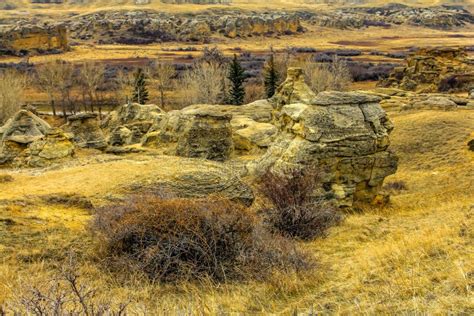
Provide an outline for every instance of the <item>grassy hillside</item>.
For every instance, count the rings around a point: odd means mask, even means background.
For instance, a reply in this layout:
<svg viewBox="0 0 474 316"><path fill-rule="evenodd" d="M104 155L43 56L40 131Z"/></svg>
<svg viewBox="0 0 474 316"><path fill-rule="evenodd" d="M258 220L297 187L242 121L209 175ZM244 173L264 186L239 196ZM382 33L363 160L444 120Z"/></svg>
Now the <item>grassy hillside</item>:
<svg viewBox="0 0 474 316"><path fill-rule="evenodd" d="M92 199L114 194L120 185L157 172L166 164L158 163L149 157L111 161L36 173L25 171L12 172L13 182L0 184L1 199L0 208L0 305L13 294L19 294L18 285L23 282L34 283L45 279L66 256L67 249L74 248L79 252L81 260L79 270L89 282L101 288L103 292L118 299L129 298L138 300L141 304L132 304L130 312L152 311L213 314L229 311L257 314L279 313L288 314L310 310L321 313L362 314L444 314L449 311L453 314L472 314L474 310L473 295L474 207L474 153L467 151L466 143L472 128L474 113L466 109L451 112L437 111L405 112L392 114L395 128L391 138L393 148L400 156L400 167L398 173L388 179L386 183L398 183L401 189L392 189L392 201L389 207L368 209L356 214L349 214L341 225L332 229L328 237L301 245L313 253L319 264L317 271L304 275L277 275L268 282L229 283L217 287L213 284L183 284L175 286L162 286L150 284L139 278L129 276L124 280L101 270L91 254L93 250L92 241L84 231L91 214L78 203L71 205L54 204L34 198L47 193L80 193Z"/></svg>

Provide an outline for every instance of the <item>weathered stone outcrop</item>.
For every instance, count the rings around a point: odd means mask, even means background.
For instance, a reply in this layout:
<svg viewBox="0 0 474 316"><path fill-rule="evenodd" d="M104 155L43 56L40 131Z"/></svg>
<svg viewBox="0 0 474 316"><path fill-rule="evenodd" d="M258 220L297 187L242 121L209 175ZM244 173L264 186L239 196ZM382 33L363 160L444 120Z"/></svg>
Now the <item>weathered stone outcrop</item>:
<svg viewBox="0 0 474 316"><path fill-rule="evenodd" d="M67 135L58 129L53 129L44 121L32 113L26 110L21 110L0 129L1 140L0 145L0 165L26 166L33 167L42 167L59 162L71 157L74 153L74 146Z"/></svg>
<svg viewBox="0 0 474 316"><path fill-rule="evenodd" d="M151 182L155 188L160 186L168 188L184 197L203 197L211 195L216 195L226 197L243 203L247 205L251 205L254 199L254 195L250 186L242 181L240 175L239 171L224 164L206 160L199 160L187 158L166 156L168 157L158 157L156 164L161 169L154 172ZM149 185L144 184L144 189Z"/></svg>
<svg viewBox="0 0 474 316"><path fill-rule="evenodd" d="M142 144L147 147L166 148L166 153L192 157L201 157L214 160L226 160L235 149L241 153L246 152L258 152L268 148L277 133L276 127L271 124L273 105L266 100L262 100L241 106L215 105L193 105L178 111L172 111L157 118L147 134L143 137ZM219 149L213 149L214 144L223 147ZM199 135L202 140L198 139L197 134ZM208 157L221 157L216 159Z"/></svg>
<svg viewBox="0 0 474 316"><path fill-rule="evenodd" d="M36 25L20 23L12 27L0 30L0 54L23 55L30 53L44 53L59 52L68 50L68 39L66 27L62 24L49 25L45 24L41 25Z"/></svg>
<svg viewBox="0 0 474 316"><path fill-rule="evenodd" d="M388 79L381 81L379 85L383 87L393 87L407 90L427 93L430 92L468 92L474 85L474 61L469 58L463 49L459 48L436 48L432 49L422 49L418 51L413 55L407 58L407 67L396 67Z"/></svg>
<svg viewBox="0 0 474 316"><path fill-rule="evenodd" d="M301 103L279 103L280 111L275 112L276 123L280 130L278 137L265 154L259 160L249 163L249 170L256 175L261 174L269 169L282 173L295 168L313 168L326 170L319 195L329 198L335 198L341 206L350 206L356 201L371 202L377 200L379 191L385 177L395 172L397 168L397 157L389 151L389 135L394 127L379 104L381 99L374 95L352 92L323 92L310 98L311 102ZM302 77L296 75L301 69L289 69L289 77L300 81L291 83L291 79L286 81L285 86L299 87L296 91L307 91L301 88L304 82ZM286 89L278 89L285 94L277 95L273 100L286 100L287 96Z"/></svg>
<svg viewBox="0 0 474 316"><path fill-rule="evenodd" d="M183 131L178 139L176 151L177 156L208 159L209 160L224 161L229 159L233 151L232 131L230 123L231 116L218 113L211 111L201 111L196 113L186 121Z"/></svg>
<svg viewBox="0 0 474 316"><path fill-rule="evenodd" d="M333 11L313 15L309 20L313 24L326 27L330 27L343 29L350 28L360 28L372 26L387 27L395 25L407 25L425 27L435 29L453 29L474 23L474 17L472 13L460 6L452 6L446 5L431 7L413 7L396 3L393 3L378 7L364 6L360 7L352 6L354 1L350 1L350 5ZM325 1L334 3L337 1ZM324 2L316 0L315 2ZM349 1L345 1L347 5ZM369 1L364 2L369 3Z"/></svg>
<svg viewBox="0 0 474 316"><path fill-rule="evenodd" d="M73 134L73 141L78 147L89 148L102 149L108 146L104 134L99 125L97 114L91 113L83 113L81 114L73 115L68 117L68 122L63 128L65 131Z"/></svg>
<svg viewBox="0 0 474 316"><path fill-rule="evenodd" d="M298 16L294 13L276 12L271 13L242 12L231 10L209 10L196 13L174 14L160 12L149 10L125 11L112 11L108 10L80 16L64 22L68 25L72 38L77 41L91 41L99 43L144 44L158 42L181 41L208 41L213 37L224 36L232 38L263 35L268 36L289 34L304 31Z"/></svg>
<svg viewBox="0 0 474 316"><path fill-rule="evenodd" d="M102 125L108 136L108 143L113 146L120 145L118 146L136 144L141 142L142 138L150 129L150 128L158 117L159 117L165 114L157 105L143 105L135 103L130 103L118 107L107 116Z"/></svg>

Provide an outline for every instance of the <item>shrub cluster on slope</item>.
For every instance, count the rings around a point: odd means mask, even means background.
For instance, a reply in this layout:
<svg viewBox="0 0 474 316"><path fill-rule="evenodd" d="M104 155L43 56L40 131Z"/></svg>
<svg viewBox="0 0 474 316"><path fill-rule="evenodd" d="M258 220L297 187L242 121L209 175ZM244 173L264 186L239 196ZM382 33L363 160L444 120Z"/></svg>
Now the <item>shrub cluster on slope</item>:
<svg viewBox="0 0 474 316"><path fill-rule="evenodd" d="M209 278L220 282L227 279L262 278L272 273L275 269L296 271L311 267L310 259L297 249L294 244L283 238L272 235L260 226L257 218L242 206L223 199L209 199L195 200L175 198L168 199L156 195L132 196L123 203L102 208L96 215L91 227L102 247L101 254L110 268L126 271L132 270L144 273L152 280L168 282Z"/></svg>
<svg viewBox="0 0 474 316"><path fill-rule="evenodd" d="M294 170L285 175L274 173L270 171L263 176L260 183L260 189L263 194L269 201L270 205L262 210L265 220L272 230L285 236L305 240L310 240L324 235L328 228L336 224L341 220L341 216L330 202L313 196L321 182L320 173L312 170L308 171Z"/></svg>

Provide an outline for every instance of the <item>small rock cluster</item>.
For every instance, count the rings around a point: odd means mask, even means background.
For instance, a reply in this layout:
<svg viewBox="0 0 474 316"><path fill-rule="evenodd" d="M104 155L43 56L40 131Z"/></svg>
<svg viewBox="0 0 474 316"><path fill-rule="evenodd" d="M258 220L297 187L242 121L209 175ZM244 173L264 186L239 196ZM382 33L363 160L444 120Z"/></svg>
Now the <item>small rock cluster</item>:
<svg viewBox="0 0 474 316"><path fill-rule="evenodd" d="M35 167L44 167L59 162L63 161L73 156L75 148L70 136L66 134L60 129L54 129L46 122L28 110L21 110L2 127L0 129L0 165L8 165L20 167L24 166Z"/></svg>
<svg viewBox="0 0 474 316"><path fill-rule="evenodd" d="M407 67L396 67L389 78L380 82L379 86L386 87L393 87L422 93L445 92L467 92L474 87L474 61L468 57L463 48L435 48L433 49L422 49L406 59Z"/></svg>
<svg viewBox="0 0 474 316"><path fill-rule="evenodd" d="M68 50L68 38L66 26L63 24L35 24L20 22L11 27L4 28L0 30L0 54L19 55L25 55L31 52L42 53L53 53L62 52Z"/></svg>

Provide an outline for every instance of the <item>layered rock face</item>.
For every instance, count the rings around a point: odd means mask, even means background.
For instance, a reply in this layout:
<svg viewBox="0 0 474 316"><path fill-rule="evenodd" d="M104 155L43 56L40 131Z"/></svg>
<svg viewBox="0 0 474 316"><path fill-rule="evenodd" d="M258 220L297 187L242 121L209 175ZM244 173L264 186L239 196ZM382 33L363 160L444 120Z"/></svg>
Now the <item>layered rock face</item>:
<svg viewBox="0 0 474 316"><path fill-rule="evenodd" d="M173 111L159 117L149 131L144 137L142 143L145 147L166 148L167 154L191 157L198 157L221 161L229 159L233 154L260 153L270 146L277 133L276 127L270 123L272 119L272 106L267 100L262 100L253 103L241 106L211 105L193 105L179 111Z"/></svg>
<svg viewBox="0 0 474 316"><path fill-rule="evenodd" d="M393 87L407 90L427 93L430 92L468 92L474 85L474 60L469 59L467 55L463 49L449 48L436 48L432 49L421 49L412 56L407 58L407 66L395 68L393 72L388 79L381 81L379 85L383 87Z"/></svg>
<svg viewBox="0 0 474 316"><path fill-rule="evenodd" d="M232 38L259 35L267 36L289 34L304 31L296 14L284 13L245 13L228 10L209 10L194 14L171 14L152 11L105 11L82 16L66 21L73 39L79 41L93 41L102 43L143 44L156 42L179 41L207 41L213 36L223 35Z"/></svg>
<svg viewBox="0 0 474 316"><path fill-rule="evenodd" d="M82 113L84 114L79 114L68 117L68 122L63 128L65 131L73 134L73 141L78 147L87 148L103 149L103 148L107 147L107 143L104 134L99 125L99 122L96 114L90 113Z"/></svg>
<svg viewBox="0 0 474 316"><path fill-rule="evenodd" d="M311 99L307 99L307 89L303 89L304 83L301 69L289 69L289 78L280 91L285 95L276 95L275 100L287 99L287 95L291 95L294 100L312 100L305 103L280 102L281 110L275 112L275 122L280 130L278 137L262 157L248 166L252 173L260 174L269 169L281 173L296 168L306 168L324 170L325 174L318 196L336 199L340 206L350 206L356 201L369 202L376 201L385 176L395 173L397 166L397 157L388 150L389 144L389 135L394 127L379 104L382 99L372 95L354 92L324 92ZM291 85L298 88L291 92ZM297 81L292 84L291 77ZM300 96L299 91L304 92Z"/></svg>
<svg viewBox="0 0 474 316"><path fill-rule="evenodd" d="M229 159L233 151L232 132L230 122L231 116L212 112L200 112L192 116L186 123L182 133L178 140L176 152L178 156L197 158L201 158L219 161L225 161Z"/></svg>
<svg viewBox="0 0 474 316"><path fill-rule="evenodd" d="M0 165L26 166L33 167L42 167L63 161L71 157L74 153L74 146L67 135L61 129L53 129L44 121L32 113L26 110L21 110L0 129Z"/></svg>
<svg viewBox="0 0 474 316"><path fill-rule="evenodd" d="M20 23L12 27L0 30L0 54L23 55L30 53L45 53L60 52L68 50L68 39L66 27L62 24L48 25L36 25Z"/></svg>
<svg viewBox="0 0 474 316"><path fill-rule="evenodd" d="M412 7L401 4L394 3L378 7L348 7L329 12L314 15L309 19L310 23L326 27L330 27L343 29L350 28L360 28L372 26L387 27L394 25L408 25L424 27L436 29L453 29L474 23L474 15L467 10L459 6L453 6L445 5L434 7Z"/></svg>
<svg viewBox="0 0 474 316"><path fill-rule="evenodd" d="M140 143L142 138L150 129L157 118L163 115L163 111L156 105L143 105L135 103L131 103L118 107L107 116L101 127L105 130L108 137L108 143L113 146L118 146L135 144Z"/></svg>

